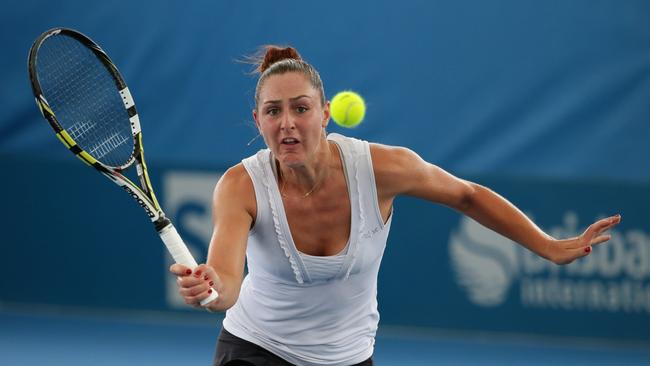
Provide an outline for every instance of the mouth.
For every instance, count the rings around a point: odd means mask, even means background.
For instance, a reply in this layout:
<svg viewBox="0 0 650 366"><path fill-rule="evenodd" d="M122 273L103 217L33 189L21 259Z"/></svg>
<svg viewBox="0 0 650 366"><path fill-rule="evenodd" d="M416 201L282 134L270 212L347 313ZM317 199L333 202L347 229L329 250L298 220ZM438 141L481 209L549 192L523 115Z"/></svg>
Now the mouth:
<svg viewBox="0 0 650 366"><path fill-rule="evenodd" d="M299 143L300 142L298 139L290 137L289 137L281 139L281 144L284 145L295 145Z"/></svg>

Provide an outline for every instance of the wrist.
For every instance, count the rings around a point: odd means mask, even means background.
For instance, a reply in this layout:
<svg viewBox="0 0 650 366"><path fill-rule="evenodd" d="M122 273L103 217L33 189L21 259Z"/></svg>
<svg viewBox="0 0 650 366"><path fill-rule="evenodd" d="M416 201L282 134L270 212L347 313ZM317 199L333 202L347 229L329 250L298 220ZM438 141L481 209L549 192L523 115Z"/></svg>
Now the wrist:
<svg viewBox="0 0 650 366"><path fill-rule="evenodd" d="M216 303L220 302L220 298L217 299L209 303L204 306L201 306L208 312L213 313L217 313L222 311L222 310Z"/></svg>
<svg viewBox="0 0 650 366"><path fill-rule="evenodd" d="M211 304L209 304L203 307L207 312L211 313L215 313L218 311L216 311L211 308Z"/></svg>
<svg viewBox="0 0 650 366"><path fill-rule="evenodd" d="M558 240L555 239L549 236L547 236L544 240L542 246L541 245L542 250L538 253L537 254L541 257L545 259L553 262L554 255Z"/></svg>

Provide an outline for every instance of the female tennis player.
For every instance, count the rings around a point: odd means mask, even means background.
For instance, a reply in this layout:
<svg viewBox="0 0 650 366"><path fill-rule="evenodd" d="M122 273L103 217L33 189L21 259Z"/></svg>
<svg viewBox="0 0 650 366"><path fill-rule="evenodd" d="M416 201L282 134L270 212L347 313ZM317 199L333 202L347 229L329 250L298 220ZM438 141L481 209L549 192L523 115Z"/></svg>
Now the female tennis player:
<svg viewBox="0 0 650 366"><path fill-rule="evenodd" d="M399 195L410 195L452 208L522 245L538 255L558 264L566 264L589 254L593 246L606 241L611 237L603 232L620 223L620 214L594 222L580 237L558 240L546 234L507 200L485 187L456 177L425 161L410 149L370 143L336 134L325 134L331 114L319 73L292 48L268 47L257 68L260 74L256 90L253 117L267 147L228 170L219 181L214 192L213 207L214 229L207 261L193 271L177 263L169 269L178 277L179 291L187 303L196 306L215 288L221 296L206 307L211 311L227 311L217 346L214 365L372 365L372 357L379 316L377 308L377 274L391 224L393 200ZM243 277L245 261L248 265L248 274Z"/></svg>

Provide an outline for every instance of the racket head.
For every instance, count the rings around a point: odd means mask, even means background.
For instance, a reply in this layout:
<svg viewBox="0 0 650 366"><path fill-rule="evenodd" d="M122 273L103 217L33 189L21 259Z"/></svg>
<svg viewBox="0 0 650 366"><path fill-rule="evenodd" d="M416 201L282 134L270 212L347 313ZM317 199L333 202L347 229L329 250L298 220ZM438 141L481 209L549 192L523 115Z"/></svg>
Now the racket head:
<svg viewBox="0 0 650 366"><path fill-rule="evenodd" d="M28 66L31 84L37 105L61 141L75 154L85 162L100 169L123 170L130 166L141 152L139 120L133 99L124 81L117 68L100 46L80 32L66 28L55 28L42 33L31 47L28 60Z"/></svg>

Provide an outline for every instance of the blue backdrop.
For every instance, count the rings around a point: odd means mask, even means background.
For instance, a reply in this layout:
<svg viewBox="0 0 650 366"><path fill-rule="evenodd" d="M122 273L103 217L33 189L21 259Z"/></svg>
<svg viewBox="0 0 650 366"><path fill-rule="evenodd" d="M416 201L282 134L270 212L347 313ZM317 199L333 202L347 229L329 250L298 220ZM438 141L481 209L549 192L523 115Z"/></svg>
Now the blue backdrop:
<svg viewBox="0 0 650 366"><path fill-rule="evenodd" d="M80 29L104 47L125 76L141 113L149 160L215 166L231 165L261 147L261 140L250 146L245 145L255 135L251 115L255 78L246 75L251 66L237 62L264 44L292 44L321 71L328 97L343 89L357 89L368 101L367 119L362 126L346 133L374 141L409 146L430 160L460 174L506 174L511 176L578 177L648 180L650 149L644 138L650 134L650 26L650 3L646 1L481 1L380 1L371 3L334 1L322 2L288 1L258 2L180 1L132 1L124 5L66 0L54 2L27 0L4 6L0 26L4 52L0 62L3 83L0 89L0 152L28 152L34 154L64 154L33 109L26 74L26 57L32 41L41 32L57 25Z"/></svg>
<svg viewBox="0 0 650 366"><path fill-rule="evenodd" d="M264 44L291 44L320 70L328 98L344 88L359 91L369 104L366 120L360 127L345 131L331 124L329 130L377 142L407 146L451 172L493 187L531 215L543 228L560 237L574 235L595 218L621 211L625 219L609 245L598 248L587 259L563 268L541 262L503 238L495 236L449 210L406 198L396 201L394 224L380 277L380 304L383 324L474 330L491 330L618 338L650 339L650 228L645 217L650 179L650 145L645 142L650 131L650 1L412 1L363 3L286 1L261 2L167 1L133 1L119 5L68 0L55 2L25 1L4 5L0 18L0 36L4 46L0 64L0 166L4 208L1 212L3 265L0 271L0 304L31 304L169 310L182 308L174 294L173 278L165 273L169 259L140 209L117 188L70 156L54 137L34 105L27 77L26 62L29 46L42 31L58 25L79 29L103 46L121 70L133 94L140 113L149 163L159 198L198 258L204 255L210 231L209 194L221 171L263 147L261 139L246 145L257 133L250 121L256 79L248 74L251 65L238 62ZM108 234L96 221L113 222Z"/></svg>

